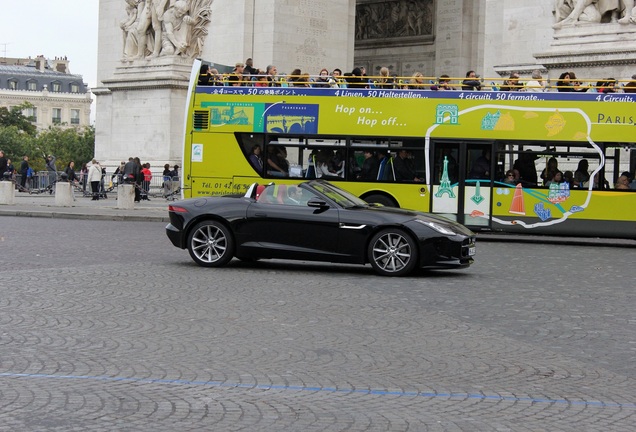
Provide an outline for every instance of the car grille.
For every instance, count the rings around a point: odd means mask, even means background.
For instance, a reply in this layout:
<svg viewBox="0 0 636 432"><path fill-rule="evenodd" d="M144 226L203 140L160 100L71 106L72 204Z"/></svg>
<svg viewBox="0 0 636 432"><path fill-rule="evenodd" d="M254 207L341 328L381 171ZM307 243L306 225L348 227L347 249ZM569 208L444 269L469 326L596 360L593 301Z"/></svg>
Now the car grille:
<svg viewBox="0 0 636 432"><path fill-rule="evenodd" d="M467 258L471 256L470 253L470 249L475 247L475 237L470 237L463 240L461 250L461 257L463 258Z"/></svg>

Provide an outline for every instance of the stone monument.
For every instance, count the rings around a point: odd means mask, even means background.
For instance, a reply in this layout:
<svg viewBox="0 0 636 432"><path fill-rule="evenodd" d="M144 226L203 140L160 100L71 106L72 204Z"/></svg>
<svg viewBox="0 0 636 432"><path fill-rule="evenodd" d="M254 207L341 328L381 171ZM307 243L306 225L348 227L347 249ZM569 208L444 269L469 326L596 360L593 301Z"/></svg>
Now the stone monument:
<svg viewBox="0 0 636 432"><path fill-rule="evenodd" d="M114 167L131 156L137 156L157 172L165 163L181 165L186 98L192 62L196 57L230 66L253 57L255 67L263 69L270 64L277 65L279 71L288 73L297 67L311 74L317 74L322 67L347 69L352 67L355 6L354 0L100 0L98 52L98 87L92 90L96 97L96 157L106 166Z"/></svg>
<svg viewBox="0 0 636 432"><path fill-rule="evenodd" d="M598 80L610 77L618 79L631 77L636 71L636 11L633 0L558 0L555 4L554 13L555 19L553 40L549 49L534 54L535 58L550 71L555 71L550 75L555 77L562 71L573 71L579 76Z"/></svg>

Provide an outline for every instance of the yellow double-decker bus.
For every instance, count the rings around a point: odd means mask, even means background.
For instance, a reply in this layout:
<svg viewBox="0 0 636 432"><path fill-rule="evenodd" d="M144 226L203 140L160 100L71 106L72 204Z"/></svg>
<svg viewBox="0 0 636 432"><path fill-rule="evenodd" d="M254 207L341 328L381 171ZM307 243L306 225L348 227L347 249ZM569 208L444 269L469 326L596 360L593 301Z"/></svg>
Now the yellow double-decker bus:
<svg viewBox="0 0 636 432"><path fill-rule="evenodd" d="M267 86L196 85L201 62L197 60L193 66L188 96L183 153L182 189L184 198L244 193L252 182L286 184L322 177L370 202L440 214L474 229L525 233L636 238L636 193L622 175L636 170L636 97L629 94L479 91L448 91L369 88Z"/></svg>

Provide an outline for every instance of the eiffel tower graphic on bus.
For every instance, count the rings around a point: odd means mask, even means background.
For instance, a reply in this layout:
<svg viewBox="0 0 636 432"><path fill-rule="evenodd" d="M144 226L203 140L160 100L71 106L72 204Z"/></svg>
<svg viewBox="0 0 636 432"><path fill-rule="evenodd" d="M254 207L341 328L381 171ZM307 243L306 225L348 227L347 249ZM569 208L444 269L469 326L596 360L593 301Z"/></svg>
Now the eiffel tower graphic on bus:
<svg viewBox="0 0 636 432"><path fill-rule="evenodd" d="M451 199L456 197L452 189L451 183L448 174L448 161L447 156L444 156L443 168L442 175L440 182L440 187L438 191L435 195L436 197L441 198L446 192Z"/></svg>

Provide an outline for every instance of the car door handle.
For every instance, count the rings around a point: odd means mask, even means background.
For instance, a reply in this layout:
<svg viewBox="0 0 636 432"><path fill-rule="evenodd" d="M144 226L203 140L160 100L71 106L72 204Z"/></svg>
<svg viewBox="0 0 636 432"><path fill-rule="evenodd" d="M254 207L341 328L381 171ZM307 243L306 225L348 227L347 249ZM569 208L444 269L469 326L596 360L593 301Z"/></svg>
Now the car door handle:
<svg viewBox="0 0 636 432"><path fill-rule="evenodd" d="M257 217L267 217L267 214L263 213L255 213L254 216Z"/></svg>
<svg viewBox="0 0 636 432"><path fill-rule="evenodd" d="M346 229L359 230L363 229L367 226L364 224L360 225L356 225L343 223L339 223L339 227L343 229Z"/></svg>

